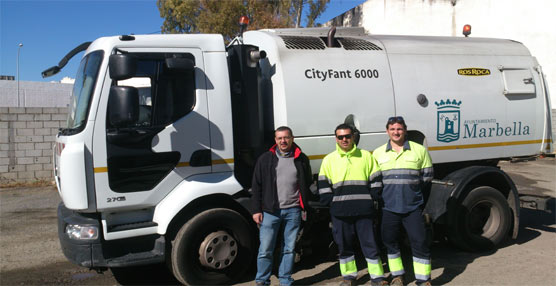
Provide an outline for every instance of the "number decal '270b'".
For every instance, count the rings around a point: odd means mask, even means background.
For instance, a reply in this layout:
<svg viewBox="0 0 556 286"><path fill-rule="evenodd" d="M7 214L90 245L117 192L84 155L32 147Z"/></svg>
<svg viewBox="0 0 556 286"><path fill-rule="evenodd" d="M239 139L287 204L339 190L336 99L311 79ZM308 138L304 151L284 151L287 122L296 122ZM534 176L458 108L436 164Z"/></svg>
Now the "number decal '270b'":
<svg viewBox="0 0 556 286"><path fill-rule="evenodd" d="M109 203L121 201L126 201L126 197L125 196L121 196L119 197L111 197L107 198L107 203Z"/></svg>

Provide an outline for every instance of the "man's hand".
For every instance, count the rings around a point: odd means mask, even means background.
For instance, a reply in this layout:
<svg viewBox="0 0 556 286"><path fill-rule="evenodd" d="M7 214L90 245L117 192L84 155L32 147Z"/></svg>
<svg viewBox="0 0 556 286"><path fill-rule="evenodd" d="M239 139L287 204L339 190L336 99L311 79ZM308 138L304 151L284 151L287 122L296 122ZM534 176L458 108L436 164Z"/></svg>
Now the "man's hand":
<svg viewBox="0 0 556 286"><path fill-rule="evenodd" d="M256 213L252 215L253 219L257 224L261 224L263 219L263 214L261 213Z"/></svg>

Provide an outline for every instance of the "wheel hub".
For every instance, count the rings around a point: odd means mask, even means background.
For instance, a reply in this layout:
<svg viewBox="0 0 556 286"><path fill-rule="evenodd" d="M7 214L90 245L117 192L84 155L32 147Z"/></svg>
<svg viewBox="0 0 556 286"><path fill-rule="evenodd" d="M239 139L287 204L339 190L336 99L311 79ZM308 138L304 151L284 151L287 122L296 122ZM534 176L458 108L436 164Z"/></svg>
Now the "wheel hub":
<svg viewBox="0 0 556 286"><path fill-rule="evenodd" d="M199 249L200 261L203 266L215 269L223 269L231 265L237 256L237 243L233 237L224 231L218 231L210 234L205 238L201 244Z"/></svg>

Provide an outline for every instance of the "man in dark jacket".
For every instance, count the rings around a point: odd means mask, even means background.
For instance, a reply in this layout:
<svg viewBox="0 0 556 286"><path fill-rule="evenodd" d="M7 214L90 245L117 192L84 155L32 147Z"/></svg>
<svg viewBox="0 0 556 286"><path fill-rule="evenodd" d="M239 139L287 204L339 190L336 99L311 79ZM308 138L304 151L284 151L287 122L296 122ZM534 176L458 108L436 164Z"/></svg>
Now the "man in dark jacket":
<svg viewBox="0 0 556 286"><path fill-rule="evenodd" d="M291 285L293 278L291 277L295 256L294 250L296 238L300 228L302 211L307 205L307 198L312 180L310 165L307 157L293 141L293 134L290 128L283 126L275 130L275 144L269 151L262 154L256 164L252 183L253 219L260 227L260 246L257 258L257 272L255 281L257 285L269 285L272 268L273 256L276 240L279 234L283 236L282 243L282 251L278 277L281 285Z"/></svg>

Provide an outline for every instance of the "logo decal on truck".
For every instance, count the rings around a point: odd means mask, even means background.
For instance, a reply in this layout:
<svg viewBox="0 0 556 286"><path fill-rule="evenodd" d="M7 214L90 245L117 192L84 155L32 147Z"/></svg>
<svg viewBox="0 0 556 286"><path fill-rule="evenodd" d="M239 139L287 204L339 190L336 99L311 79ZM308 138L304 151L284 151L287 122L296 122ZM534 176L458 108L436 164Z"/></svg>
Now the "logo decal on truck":
<svg viewBox="0 0 556 286"><path fill-rule="evenodd" d="M458 75L467 76L486 76L491 74L489 69L479 68L465 68L461 69L457 69Z"/></svg>
<svg viewBox="0 0 556 286"><path fill-rule="evenodd" d="M466 120L464 123L464 134L463 139L470 138L502 137L505 136L507 137L514 136L530 135L530 126L526 124L521 121L514 121L508 125L508 124L505 125L498 122L494 119L481 119L477 120ZM489 124L486 127L485 124Z"/></svg>
<svg viewBox="0 0 556 286"><path fill-rule="evenodd" d="M447 99L446 101L442 100L435 102L437 109L437 140L441 142L450 142L458 140L460 136L460 106L462 102L454 100Z"/></svg>
<svg viewBox="0 0 556 286"><path fill-rule="evenodd" d="M496 118L480 119L473 119L461 120L460 109L461 101L447 99L434 102L437 107L437 141L446 143L455 141L460 139L460 133L463 139L469 139L495 137L527 136L531 134L531 128L529 124L521 121L515 121L506 123L498 122Z"/></svg>

